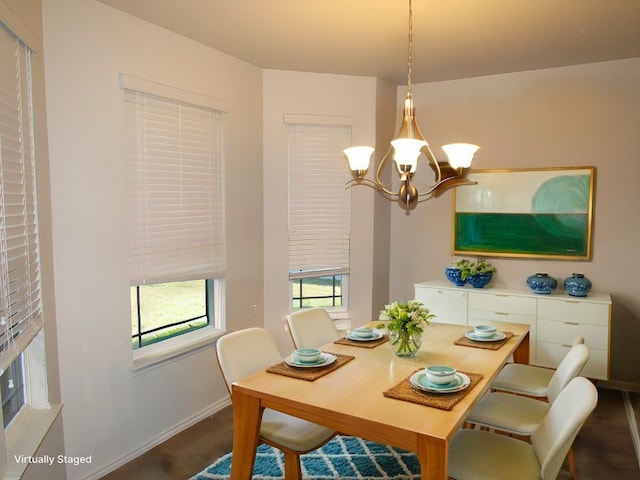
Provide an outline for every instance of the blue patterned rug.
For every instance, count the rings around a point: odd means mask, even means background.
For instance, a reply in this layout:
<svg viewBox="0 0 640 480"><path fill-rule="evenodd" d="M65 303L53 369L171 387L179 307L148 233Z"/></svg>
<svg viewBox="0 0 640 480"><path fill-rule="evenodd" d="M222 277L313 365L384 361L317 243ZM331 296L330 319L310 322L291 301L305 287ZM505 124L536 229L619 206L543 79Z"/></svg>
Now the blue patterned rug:
<svg viewBox="0 0 640 480"><path fill-rule="evenodd" d="M302 472L305 480L371 480L376 479L409 480L421 478L419 462L415 454L372 442L349 436L337 436L319 449L301 456ZM281 452L267 445L260 445L257 452L256 461L252 479L257 480L282 480L284 476L284 460ZM228 480L229 476L232 454L227 453L206 469L189 480Z"/></svg>

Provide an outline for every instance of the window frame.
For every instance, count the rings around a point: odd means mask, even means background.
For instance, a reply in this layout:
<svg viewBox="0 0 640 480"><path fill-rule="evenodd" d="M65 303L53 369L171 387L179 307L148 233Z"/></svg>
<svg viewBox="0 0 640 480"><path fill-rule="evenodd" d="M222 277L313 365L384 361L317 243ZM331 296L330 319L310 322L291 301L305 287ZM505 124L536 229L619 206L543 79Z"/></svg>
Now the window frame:
<svg viewBox="0 0 640 480"><path fill-rule="evenodd" d="M213 306L212 313L214 321L207 326L191 332L169 338L163 341L132 350L132 362L131 371L137 375L155 369L201 350L211 347L219 337L225 333L226 327L226 282L225 278L215 278L212 283Z"/></svg>
<svg viewBox="0 0 640 480"><path fill-rule="evenodd" d="M6 428L0 428L0 478L21 478L28 464L15 462L16 455L34 455L61 411L62 404L49 404L47 378L47 361L45 345L45 330L41 291L38 309L40 317L27 328L23 330L21 322L19 337L14 337L15 331L11 335L13 343L12 350L22 357L23 368L24 402ZM14 73L29 76L19 93L23 103L22 108L28 110L26 120L29 125L22 124L21 134L22 138L28 137L29 145L22 147L25 154L30 156L28 169L32 169L33 195L35 222L34 238L35 250L38 260L37 272L39 289L42 289L42 280L38 212L38 198L39 188L37 184L39 157L36 153L36 147L43 141L36 138L35 123L41 116L39 105L34 105L32 60L41 50L41 44L21 18L10 15L4 8L0 7L0 30L10 36L25 57L31 56L24 65L20 61L20 67L26 70ZM23 181L22 188L28 185Z"/></svg>
<svg viewBox="0 0 640 480"><path fill-rule="evenodd" d="M140 281L131 279L130 286L134 286L138 283L175 282L208 278L212 280L212 289L213 307L210 311L210 325L197 330L172 337L153 344L132 350L132 371L136 374L155 368L180 357L211 346L226 328L225 308L226 231L224 178L225 162L225 123L224 119L229 111L229 103L224 101L155 82L120 73L119 80L125 100L132 93L156 97L155 100L165 100L169 103L182 105L188 109L193 108L211 110L218 118L217 128L221 147L217 172L220 180L220 199L222 206L219 226L222 251L222 263L215 263L211 270L202 269L179 273L169 271L167 276L159 277L156 272L152 281L144 278ZM138 274L133 266L132 273L134 277Z"/></svg>
<svg viewBox="0 0 640 480"><path fill-rule="evenodd" d="M289 309L292 311L307 307L294 308L293 283L299 279L334 276L342 276L342 305L338 306L324 307L335 314L344 314L348 311L349 295L348 288L351 258L350 243L352 219L350 190L345 190L344 184L350 179L348 168L344 168L342 150L351 144L352 127L353 123L351 117L284 114L284 122L288 128L287 136L288 156L288 174L289 284ZM306 222L298 224L298 218L313 218L320 213L316 206L324 204L319 194L337 208L342 208L342 213L335 215L329 223L335 226L340 225L347 230L333 227L327 241L331 242L331 248L316 250L312 245L319 239L308 241L304 238L315 239L313 232L316 227L312 227ZM340 184L329 184L330 193L317 191L307 192L310 182L334 180L341 175ZM337 203L338 191L344 192L342 199ZM302 201L300 205L291 202ZM301 198L298 192L304 191ZM316 167L322 163L322 169ZM299 252L310 252L303 255ZM312 211L306 212L310 206ZM324 218L325 212L319 218ZM304 141L298 143L299 138Z"/></svg>

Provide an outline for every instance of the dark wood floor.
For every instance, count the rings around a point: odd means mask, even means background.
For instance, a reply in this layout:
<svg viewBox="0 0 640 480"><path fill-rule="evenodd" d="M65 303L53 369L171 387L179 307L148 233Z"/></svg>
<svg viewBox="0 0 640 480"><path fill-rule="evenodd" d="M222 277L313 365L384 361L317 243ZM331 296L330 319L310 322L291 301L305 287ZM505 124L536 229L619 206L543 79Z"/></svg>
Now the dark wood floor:
<svg viewBox="0 0 640 480"><path fill-rule="evenodd" d="M625 393L615 390L599 388L599 401L596 409L584 426L574 444L574 453L581 480L640 480L640 470L629 422L640 425L640 393ZM186 480L203 469L225 453L231 451L233 432L231 406L177 435L103 478L107 480ZM570 478L567 472L561 472L559 479ZM630 404L634 410L627 409Z"/></svg>

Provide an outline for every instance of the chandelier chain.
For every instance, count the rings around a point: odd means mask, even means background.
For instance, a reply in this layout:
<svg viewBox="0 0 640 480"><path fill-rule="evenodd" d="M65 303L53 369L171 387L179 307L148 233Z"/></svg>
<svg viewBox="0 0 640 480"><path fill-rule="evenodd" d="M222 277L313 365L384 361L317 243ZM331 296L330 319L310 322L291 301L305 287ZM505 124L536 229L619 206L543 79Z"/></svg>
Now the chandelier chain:
<svg viewBox="0 0 640 480"><path fill-rule="evenodd" d="M412 35L413 23L412 0L409 0L409 13L408 36L408 95L411 96L412 92L412 45L413 47Z"/></svg>

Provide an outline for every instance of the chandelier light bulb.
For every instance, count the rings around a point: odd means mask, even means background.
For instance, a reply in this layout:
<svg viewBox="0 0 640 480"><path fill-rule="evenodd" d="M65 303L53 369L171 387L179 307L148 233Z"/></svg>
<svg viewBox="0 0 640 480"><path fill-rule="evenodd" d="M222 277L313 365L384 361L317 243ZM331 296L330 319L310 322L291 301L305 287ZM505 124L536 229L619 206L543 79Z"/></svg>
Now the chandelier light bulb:
<svg viewBox="0 0 640 480"><path fill-rule="evenodd" d="M369 146L356 146L348 148L343 151L347 157L349 164L351 170L355 172L360 171L365 171L368 169L371 155L375 149Z"/></svg>
<svg viewBox="0 0 640 480"><path fill-rule="evenodd" d="M456 143L454 144L443 145L442 148L448 156L449 163L453 169L464 168L469 168L472 162L473 156L480 147L476 145L464 143Z"/></svg>
<svg viewBox="0 0 640 480"><path fill-rule="evenodd" d="M422 149L427 143L423 140L408 138L398 138L390 142L395 150L394 157L399 173L415 173L417 166L417 161L420 155Z"/></svg>

